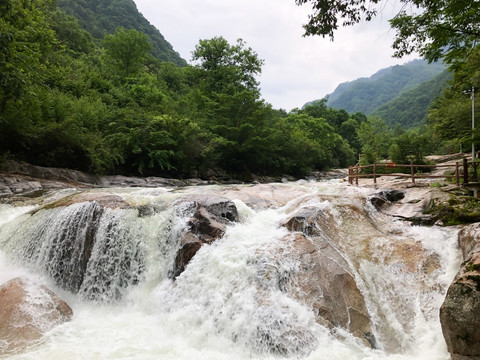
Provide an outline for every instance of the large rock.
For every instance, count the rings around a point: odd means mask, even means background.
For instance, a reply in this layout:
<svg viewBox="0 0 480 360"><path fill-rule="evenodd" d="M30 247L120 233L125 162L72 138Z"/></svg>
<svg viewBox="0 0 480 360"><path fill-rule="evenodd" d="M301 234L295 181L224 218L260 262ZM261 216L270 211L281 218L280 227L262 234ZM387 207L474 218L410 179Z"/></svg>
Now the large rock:
<svg viewBox="0 0 480 360"><path fill-rule="evenodd" d="M294 286L287 286L288 292L296 299L309 305L313 310L316 316L317 322L330 328L339 327L347 330L364 341L372 347L375 347L375 339L373 335L372 326L367 308L362 294L358 288L349 265L342 254L326 240L319 236L319 229L318 222L328 222L328 215L316 207L302 207L284 225L291 231L301 232L288 237L284 240L291 242L293 254L288 255L298 260L300 271L289 277L289 281Z"/></svg>
<svg viewBox="0 0 480 360"><path fill-rule="evenodd" d="M385 350L393 353L403 351L403 346L398 335L412 332L416 314L413 305L413 300L394 292L392 288L401 291L408 283L407 279L419 278L418 291L431 291L431 285L422 279L440 267L439 257L422 246L421 242L415 240L398 230L391 229L392 234L387 234L377 224L378 219L374 222L363 203L353 201L349 204L339 203L332 197L328 202L306 197L303 201L306 205L293 211L284 224L296 237L292 240L293 258L299 259L302 272L296 275L296 280L301 290L294 297L305 296L303 302L309 305L317 315L317 321L329 327L343 328L375 347L377 339ZM368 269L376 266L380 269L392 274L399 273L399 283L391 287L375 277ZM388 316L387 312L399 308L405 309L396 313L397 324L393 326L388 322L377 323L373 331L371 316L380 317ZM379 304L363 296L369 296L368 288L387 290L384 300L389 305ZM395 327L401 324L401 330ZM387 235L390 241L385 241Z"/></svg>
<svg viewBox="0 0 480 360"><path fill-rule="evenodd" d="M375 348L375 342L370 319L363 296L359 290L349 268L348 264L339 252L331 245L318 237L312 240L308 239L302 234L298 233L283 239L292 243L292 256L299 261L299 271L289 276L288 281L292 286L286 285L285 289L293 298L310 306L314 312L317 322L330 328L339 327L347 330L370 346Z"/></svg>
<svg viewBox="0 0 480 360"><path fill-rule="evenodd" d="M223 236L226 230L226 225L232 222L238 221L238 212L234 203L228 199L216 196L202 195L193 195L179 199L176 204L178 211L183 215L187 215L187 231L183 233L180 242L180 246L175 257L174 266L168 275L172 278L175 278L183 272L186 266L204 244L209 244Z"/></svg>
<svg viewBox="0 0 480 360"><path fill-rule="evenodd" d="M459 232L458 237L458 244L460 249L462 253L463 260L466 261L470 257L472 253L480 249L480 223L476 223L478 224L473 224L465 227Z"/></svg>
<svg viewBox="0 0 480 360"><path fill-rule="evenodd" d="M62 300L54 293L43 285L38 285L27 279L16 278L0 286L0 355L19 350L38 341L46 332L67 321L71 320L73 313L69 305Z"/></svg>
<svg viewBox="0 0 480 360"><path fill-rule="evenodd" d="M440 311L440 318L443 334L447 344L448 349L452 356L452 360L480 360L480 324L480 227L477 223L463 229L459 234L459 246L465 259L459 272L448 290L446 297Z"/></svg>
<svg viewBox="0 0 480 360"><path fill-rule="evenodd" d="M4 165L3 171L12 174L17 174L29 176L40 179L45 179L79 183L90 184L103 185L99 176L86 173L81 171L59 168L37 166L23 162L8 160Z"/></svg>

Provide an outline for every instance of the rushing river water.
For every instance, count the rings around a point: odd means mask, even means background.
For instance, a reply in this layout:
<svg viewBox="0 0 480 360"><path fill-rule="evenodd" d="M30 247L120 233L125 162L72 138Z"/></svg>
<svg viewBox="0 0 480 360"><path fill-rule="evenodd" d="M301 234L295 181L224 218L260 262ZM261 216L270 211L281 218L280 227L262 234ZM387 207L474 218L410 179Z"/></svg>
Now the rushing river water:
<svg viewBox="0 0 480 360"><path fill-rule="evenodd" d="M0 284L19 276L32 279L52 289L73 308L73 319L47 333L39 343L21 352L2 356L7 359L233 359L270 359L281 358L323 360L392 359L450 359L441 330L438 313L447 289L457 272L460 261L455 229L413 226L377 212L366 199L372 190L355 188L339 183L304 183L295 184L193 187L179 190L160 189L120 189L100 190L123 198L132 208L105 209L100 216L95 202L82 202L60 207L44 206L76 191L69 190L14 204L0 204ZM297 210L304 207L317 208L329 215L322 238L340 253L365 300L376 341L376 350L342 328L329 328L320 324L307 304L292 297L272 274L299 272L299 263L286 246L279 249L279 243L290 233L282 224ZM240 221L228 225L224 236L211 244L202 246L181 275L173 281L169 276L179 244L174 240L185 230L181 212L171 206L179 197L199 193L227 197L236 203ZM96 227L94 247L83 278L79 278L75 271L82 264L81 251L83 245L75 242L80 236L87 238L92 222ZM69 253L69 263L65 263L65 253Z"/></svg>

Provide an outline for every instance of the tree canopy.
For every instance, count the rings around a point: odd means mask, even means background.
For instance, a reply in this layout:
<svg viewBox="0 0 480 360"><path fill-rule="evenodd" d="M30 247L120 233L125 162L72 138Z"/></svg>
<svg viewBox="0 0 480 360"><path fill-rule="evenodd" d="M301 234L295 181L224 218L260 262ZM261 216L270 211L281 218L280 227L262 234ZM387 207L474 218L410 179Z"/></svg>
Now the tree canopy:
<svg viewBox="0 0 480 360"><path fill-rule="evenodd" d="M130 175L251 179L255 176L303 176L313 171L356 164L360 152L373 161L390 155L399 162L423 156L427 151L425 146L434 138L428 129L405 130L388 128L382 119L370 118L359 112L352 114L345 110L330 108L326 99L311 102L302 109L276 110L262 99L258 79L264 62L242 39L230 44L223 36L200 40L193 52L192 65L182 66L152 57L150 40L141 31L121 27L97 41L73 18L49 1L31 0L3 0L0 6L0 161L9 157L43 166L65 167L98 173L112 173ZM448 97L437 105L439 117L431 116L435 136L451 142L446 129L459 125L442 109L451 101ZM478 85L477 57L471 57L461 73L455 79L461 87ZM465 138L470 134L462 124L456 133ZM468 99L463 98L464 105L457 114L464 115Z"/></svg>
<svg viewBox="0 0 480 360"><path fill-rule="evenodd" d="M323 100L301 111L297 109L289 113L274 109L262 99L257 78L262 69L263 61L241 38L232 44L222 37L200 40L192 54L193 65L181 66L152 57L150 39L138 30L119 27L100 42L95 42L76 20L48 1L5 0L1 5L0 61L0 160L9 157L44 166L66 167L98 173L137 174L182 177L189 176L208 177L215 176L249 179L253 175L304 175L310 171L353 164L360 148L356 130L363 117L352 116L343 110L328 109Z"/></svg>
<svg viewBox="0 0 480 360"><path fill-rule="evenodd" d="M443 58L448 62L452 64L467 57L480 40L480 2L473 0L400 0L403 5L402 10L390 20L391 27L397 32L393 44L395 51L394 56L399 57L416 52L430 61L435 61ZM296 0L297 5L311 4L313 13L308 17L308 23L304 25L305 35L314 35L329 36L333 41L335 32L340 25L349 26L364 21L370 21L381 11L384 0Z"/></svg>

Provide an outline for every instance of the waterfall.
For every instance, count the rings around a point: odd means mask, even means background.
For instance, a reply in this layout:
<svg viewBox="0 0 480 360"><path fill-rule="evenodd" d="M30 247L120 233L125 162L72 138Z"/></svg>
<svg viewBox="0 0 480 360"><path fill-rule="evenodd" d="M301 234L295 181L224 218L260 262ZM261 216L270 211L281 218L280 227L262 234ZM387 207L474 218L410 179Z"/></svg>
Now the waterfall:
<svg viewBox="0 0 480 360"><path fill-rule="evenodd" d="M23 276L45 284L61 295L74 310L73 320L47 333L39 344L8 357L14 359L88 358L115 359L272 359L449 359L438 318L438 310L460 263L455 229L413 226L381 214L367 201L368 189L356 189L340 183L314 183L192 187L173 191L166 189L111 189L79 191L77 200L71 202L70 195L26 201L20 205L0 204L0 283L16 276ZM238 222L222 214L217 219L225 229L215 241L204 241L183 271L174 278L170 275L188 232L200 238L204 216L197 227L192 226L195 208L188 204L197 196L209 199L214 196L232 200L238 212ZM216 208L208 203L202 216L215 213Z"/></svg>

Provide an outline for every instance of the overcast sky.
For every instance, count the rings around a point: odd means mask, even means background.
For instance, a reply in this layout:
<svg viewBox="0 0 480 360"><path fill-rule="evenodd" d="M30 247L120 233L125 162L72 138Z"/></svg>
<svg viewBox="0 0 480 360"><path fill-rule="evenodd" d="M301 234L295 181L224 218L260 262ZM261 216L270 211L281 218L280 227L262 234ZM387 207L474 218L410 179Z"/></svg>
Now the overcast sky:
<svg viewBox="0 0 480 360"><path fill-rule="evenodd" d="M397 64L402 64L418 56L399 59L392 58L393 51L391 47L394 31L390 29L388 20L394 11L395 0L388 1L381 15L372 22L366 22L347 28L342 28L336 33L334 42L320 36L310 37L302 37L304 24L311 9L307 4L301 7L295 6L295 0L176 0L170 1L148 0L134 0L140 12L156 27L179 54L190 63L192 52L200 39L210 39L216 36L223 36L232 44L241 37L265 62L259 79L262 97L275 108L289 111L294 108L303 106L306 102L322 98L333 91L340 83L354 80L360 77L369 77L379 70Z"/></svg>

